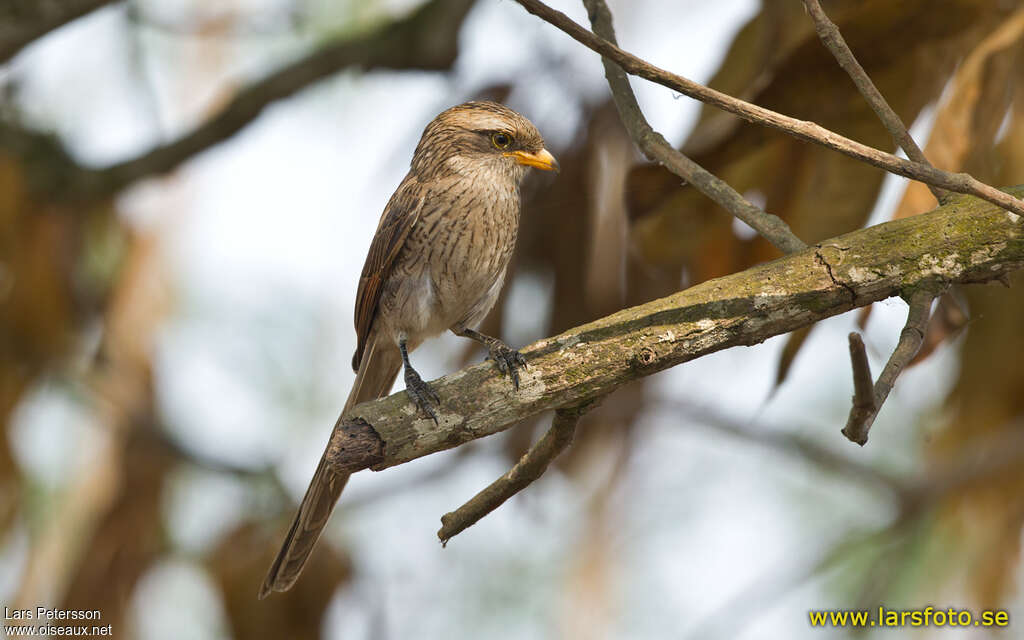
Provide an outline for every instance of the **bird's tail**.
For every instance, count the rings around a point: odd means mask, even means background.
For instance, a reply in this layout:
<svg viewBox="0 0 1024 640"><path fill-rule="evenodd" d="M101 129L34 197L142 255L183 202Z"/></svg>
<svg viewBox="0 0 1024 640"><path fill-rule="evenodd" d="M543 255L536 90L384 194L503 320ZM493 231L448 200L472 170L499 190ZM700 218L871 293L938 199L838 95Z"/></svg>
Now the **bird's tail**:
<svg viewBox="0 0 1024 640"><path fill-rule="evenodd" d="M286 591L292 586L300 574L328 520L331 513L350 475L335 473L327 462L326 451L317 468L285 540L259 591L260 600L273 591ZM402 365L401 355L397 347L385 340L371 340L369 350L361 360L361 364L342 414L346 413L357 404L382 397L388 393Z"/></svg>

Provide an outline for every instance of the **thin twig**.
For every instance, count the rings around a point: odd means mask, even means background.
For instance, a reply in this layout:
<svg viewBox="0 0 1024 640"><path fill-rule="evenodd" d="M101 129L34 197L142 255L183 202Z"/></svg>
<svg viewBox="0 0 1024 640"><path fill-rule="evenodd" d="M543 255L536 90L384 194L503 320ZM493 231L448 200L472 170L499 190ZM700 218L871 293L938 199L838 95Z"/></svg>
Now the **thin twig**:
<svg viewBox="0 0 1024 640"><path fill-rule="evenodd" d="M782 219L763 210L747 200L726 183L671 146L661 134L653 129L643 115L624 71L608 58L602 57L606 77L621 119L636 144L650 160L658 162L699 190L733 215L753 228L776 247L786 253L805 249L807 245L796 236ZM594 31L609 42L616 43L611 13L603 0L584 0Z"/></svg>
<svg viewBox="0 0 1024 640"><path fill-rule="evenodd" d="M867 442L869 431L879 411L894 386L896 379L917 353L923 343L930 315L932 303L936 296L934 290L923 288L915 291L910 298L907 321L901 333L898 343L873 388L873 407L869 410L864 407L858 407L855 399L847 424L841 431L848 439L862 446ZM858 375L856 363L854 369L855 381Z"/></svg>
<svg viewBox="0 0 1024 640"><path fill-rule="evenodd" d="M32 166L39 167L33 187L50 200L95 200L109 195L142 178L168 172L193 156L231 137L259 116L266 107L348 67L435 70L449 69L456 57L458 28L474 2L470 0L433 0L402 19L388 23L368 34L332 43L244 88L215 116L184 136L136 157L103 169L91 169L80 166L63 151L51 136L14 127L8 123L0 122L0 149L34 161Z"/></svg>
<svg viewBox="0 0 1024 640"><path fill-rule="evenodd" d="M851 421L861 422L869 420L871 415L876 412L875 397L872 377L864 343L860 335L855 332L851 332L848 337L852 369L853 373L854 391L853 402L850 417Z"/></svg>
<svg viewBox="0 0 1024 640"><path fill-rule="evenodd" d="M873 82L856 59L836 25L829 19L817 0L803 0L805 6L814 23L818 36L840 65L847 73L869 105L892 136L896 144L904 150L910 160L926 165L931 165L920 148L910 135L901 119L884 98ZM929 188L940 204L945 204L948 197L947 193L934 185L928 184Z"/></svg>
<svg viewBox="0 0 1024 640"><path fill-rule="evenodd" d="M1017 222L1024 213L1024 202L965 173L950 173L927 165L897 157L844 137L817 124L792 118L719 92L657 67L631 54L580 26L563 13L552 9L538 0L514 0L530 12L548 22L585 46L612 60L627 72L665 86L690 97L732 113L749 122L770 127L806 141L812 142L898 175L956 192L974 195L1010 212L1013 220Z"/></svg>
<svg viewBox="0 0 1024 640"><path fill-rule="evenodd" d="M901 333L897 347L880 375L875 388L876 404L881 404L886 399L894 385L897 377L917 353L923 341L930 317L932 303L936 296L934 292L926 290L918 290L912 296L909 301L908 319Z"/></svg>
<svg viewBox="0 0 1024 640"><path fill-rule="evenodd" d="M572 441L579 418L598 404L600 399L572 408L563 408L556 410L551 427L539 441L533 445L509 471L477 494L454 512L450 512L441 517L442 526L437 534L443 545L456 535L477 522L541 476L550 464Z"/></svg>

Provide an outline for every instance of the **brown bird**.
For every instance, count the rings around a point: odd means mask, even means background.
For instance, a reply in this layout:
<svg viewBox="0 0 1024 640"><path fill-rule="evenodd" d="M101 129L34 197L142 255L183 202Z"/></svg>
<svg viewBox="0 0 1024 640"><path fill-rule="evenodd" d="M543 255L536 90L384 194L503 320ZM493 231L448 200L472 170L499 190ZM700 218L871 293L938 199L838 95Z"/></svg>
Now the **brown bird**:
<svg viewBox="0 0 1024 640"><path fill-rule="evenodd" d="M522 356L499 340L476 332L475 328L493 306L499 294L518 233L520 209L520 183L529 167L557 171L557 161L544 147L543 137L529 120L505 106L491 102L470 102L445 110L427 125L413 156L410 169L384 209L360 277L355 308L355 325L358 341L352 364L357 375L342 414L357 404L387 395L402 367L407 393L423 413L438 421L433 406L440 400L411 365L408 354L426 339L448 331L483 343L501 371L507 373L518 390L518 367L526 364ZM322 457L283 545L259 592L260 599L274 591L286 591L296 581L325 525L349 476L334 472Z"/></svg>

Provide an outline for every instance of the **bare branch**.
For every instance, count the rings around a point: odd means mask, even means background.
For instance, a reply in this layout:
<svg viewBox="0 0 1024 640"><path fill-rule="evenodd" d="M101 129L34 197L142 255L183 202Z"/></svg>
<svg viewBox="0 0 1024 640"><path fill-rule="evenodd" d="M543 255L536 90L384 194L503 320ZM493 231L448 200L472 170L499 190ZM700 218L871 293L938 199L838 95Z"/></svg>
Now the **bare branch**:
<svg viewBox="0 0 1024 640"><path fill-rule="evenodd" d="M114 0L16 0L6 2L0 9L0 64L4 64L28 44L65 24L106 5L111 4Z"/></svg>
<svg viewBox="0 0 1024 640"><path fill-rule="evenodd" d="M533 445L509 471L477 494L454 512L450 512L441 517L442 526L437 534L444 546L453 537L474 524L541 476L550 464L572 441L579 418L600 403L600 398L593 402L589 402L572 408L563 408L556 410L551 427L539 441Z"/></svg>
<svg viewBox="0 0 1024 640"><path fill-rule="evenodd" d="M823 43L850 77L862 95L893 137L895 143L904 150L910 160L925 165L931 165L922 151L910 135L902 121L881 94L873 82L856 59L841 34L838 28L828 17L817 0L803 0L806 9L814 22L816 31ZM944 204L947 196L946 192L930 183L929 188L940 204Z"/></svg>
<svg viewBox="0 0 1024 640"><path fill-rule="evenodd" d="M949 283L987 282L1024 267L1024 231L1003 211L972 198L957 198L954 202L931 212L863 229L729 276L707 281L671 296L627 309L536 343L522 351L531 366L523 372L518 393L490 362L460 370L431 384L441 398L438 427L429 419L422 419L404 392L356 406L336 426L330 441L329 461L339 472L350 473L366 468L383 469L499 432L542 411L578 404L609 393L628 382L725 348L754 344L858 307L912 290L929 288L933 292ZM1011 193L1024 194L1024 187L1016 187ZM880 384L892 379L884 372Z"/></svg>
<svg viewBox="0 0 1024 640"><path fill-rule="evenodd" d="M94 170L78 166L64 154L50 152L48 162L40 163L48 175L36 181L35 188L51 199L98 199L111 194L141 178L170 171L194 155L232 136L252 121L272 102L287 97L346 67L439 70L450 68L457 54L457 37L462 21L475 0L433 0L403 19L388 24L367 35L329 45L273 73L264 79L240 91L220 113L180 139L152 150L141 156L104 169ZM53 146L49 137L0 126L0 147L25 155Z"/></svg>
<svg viewBox="0 0 1024 640"><path fill-rule="evenodd" d="M860 335L854 331L848 335L854 386L853 403L849 421L866 421L877 411L875 403L873 380L864 343Z"/></svg>
<svg viewBox="0 0 1024 640"><path fill-rule="evenodd" d="M606 57L602 57L606 77L621 119L636 144L649 159L659 163L695 187L734 216L749 225L784 253L788 253L805 249L807 245L796 236L782 219L763 210L747 200L724 181L715 176L686 156L672 147L663 136L652 128L642 113L625 73L620 67ZM612 43L616 42L611 13L603 0L584 0L594 31Z"/></svg>
<svg viewBox="0 0 1024 640"><path fill-rule="evenodd" d="M873 388L873 398L870 406L858 406L861 391L858 390L847 424L842 430L843 435L852 441L862 446L867 442L869 431L880 409L894 386L896 379L917 353L923 342L930 316L931 306L936 296L935 290L924 287L914 291L909 300L908 318L900 336L898 343ZM854 358L854 380L858 382L858 362ZM851 356L853 355L852 336L857 334L851 334ZM866 355L862 366L866 367Z"/></svg>
<svg viewBox="0 0 1024 640"><path fill-rule="evenodd" d="M1016 219L1024 215L1024 202L980 181L965 173L951 173L889 154L844 137L813 123L792 118L719 92L657 67L631 54L580 26L563 13L552 9L538 0L515 0L529 12L545 20L585 46L612 60L628 73L639 76L736 115L747 121L776 129L800 139L820 145L895 174L960 193L975 195L1013 213Z"/></svg>

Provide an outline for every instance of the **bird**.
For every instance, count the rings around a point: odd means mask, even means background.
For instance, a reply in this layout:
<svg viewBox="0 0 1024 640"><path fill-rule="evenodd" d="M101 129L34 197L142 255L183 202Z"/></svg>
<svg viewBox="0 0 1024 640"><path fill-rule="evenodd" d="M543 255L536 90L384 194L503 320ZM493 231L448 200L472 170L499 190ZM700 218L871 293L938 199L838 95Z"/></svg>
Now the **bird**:
<svg viewBox="0 0 1024 640"><path fill-rule="evenodd" d="M427 124L413 154L409 171L384 208L358 283L354 317L358 343L351 363L357 376L341 414L345 416L354 405L386 396L402 369L407 393L420 412L436 423L439 397L410 364L409 354L425 340L447 331L480 342L488 349L488 357L518 390L520 367L527 366L523 356L499 340L475 330L497 300L517 238L521 206L520 184L530 168L557 172L559 167L537 128L528 119L501 103L473 100L447 109ZM274 591L287 591L296 582L349 477L333 471L324 453L279 552L258 592L261 600Z"/></svg>

